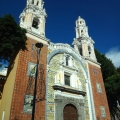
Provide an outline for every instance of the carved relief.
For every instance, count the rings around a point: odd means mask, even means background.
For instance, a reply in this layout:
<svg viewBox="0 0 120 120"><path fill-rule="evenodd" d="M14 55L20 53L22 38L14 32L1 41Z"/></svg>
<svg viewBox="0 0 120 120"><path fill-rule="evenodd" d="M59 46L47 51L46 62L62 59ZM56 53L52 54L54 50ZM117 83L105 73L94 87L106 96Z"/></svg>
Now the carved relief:
<svg viewBox="0 0 120 120"><path fill-rule="evenodd" d="M106 117L106 113L105 108L104 106L100 106L101 117L104 117L102 118Z"/></svg>
<svg viewBox="0 0 120 120"><path fill-rule="evenodd" d="M96 83L97 91L97 92L102 93L101 83L100 85L100 83Z"/></svg>

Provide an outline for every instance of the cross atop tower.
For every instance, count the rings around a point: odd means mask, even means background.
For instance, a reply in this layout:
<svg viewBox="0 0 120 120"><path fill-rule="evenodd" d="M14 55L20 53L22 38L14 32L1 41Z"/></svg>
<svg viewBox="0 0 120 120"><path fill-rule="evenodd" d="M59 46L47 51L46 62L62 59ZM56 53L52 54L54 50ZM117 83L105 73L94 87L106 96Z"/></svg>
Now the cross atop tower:
<svg viewBox="0 0 120 120"><path fill-rule="evenodd" d="M26 29L27 30L35 34L39 35L43 37L45 37L45 24L47 15L45 9L43 8L44 4L43 0L27 0L27 4L24 10L23 11L20 15L20 25L21 27Z"/></svg>

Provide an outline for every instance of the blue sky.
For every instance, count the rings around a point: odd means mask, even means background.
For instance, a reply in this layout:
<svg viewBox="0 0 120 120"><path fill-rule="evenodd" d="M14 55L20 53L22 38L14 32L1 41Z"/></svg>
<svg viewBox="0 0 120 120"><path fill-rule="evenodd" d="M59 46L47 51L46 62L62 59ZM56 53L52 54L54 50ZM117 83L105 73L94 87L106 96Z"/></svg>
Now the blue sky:
<svg viewBox="0 0 120 120"><path fill-rule="evenodd" d="M0 60L0 70L3 70L3 68L8 66L8 61L4 60Z"/></svg>
<svg viewBox="0 0 120 120"><path fill-rule="evenodd" d="M72 44L73 38L75 38L75 22L79 15L80 16L85 20L88 27L89 36L95 41L95 48L100 52L106 54L107 57L111 58L114 63L116 66L120 66L120 0L44 0L45 4L45 8L48 15L46 22L46 37L52 41L50 42L59 43L65 43ZM1 0L0 5L0 15L9 14L9 13L13 15L16 21L19 23L19 16L22 11L26 5L26 0Z"/></svg>

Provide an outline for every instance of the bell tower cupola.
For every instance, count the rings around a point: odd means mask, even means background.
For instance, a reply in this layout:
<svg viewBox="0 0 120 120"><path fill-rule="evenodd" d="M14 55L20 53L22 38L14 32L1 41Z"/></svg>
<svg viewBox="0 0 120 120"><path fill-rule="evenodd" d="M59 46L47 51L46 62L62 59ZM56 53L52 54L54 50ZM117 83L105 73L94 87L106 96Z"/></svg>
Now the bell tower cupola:
<svg viewBox="0 0 120 120"><path fill-rule="evenodd" d="M76 38L79 38L85 36L83 37L88 37L88 29L84 20L85 19L80 18L80 15L76 21L76 29L75 27L76 31Z"/></svg>
<svg viewBox="0 0 120 120"><path fill-rule="evenodd" d="M41 37L45 37L45 24L47 15L45 9L43 8L44 4L43 0L27 0L27 4L25 8L21 14L20 15L20 25L21 27L26 29L26 30L38 35L43 36Z"/></svg>
<svg viewBox="0 0 120 120"><path fill-rule="evenodd" d="M88 31L88 27L87 27L84 19L83 19L79 16L77 20L76 21L76 25L75 30L76 34L76 38L74 38L74 40L72 44L73 45L75 50L78 52L79 52L79 54L85 58L92 59L90 60L96 61L96 58L94 50L94 41L90 38L92 37L89 37Z"/></svg>

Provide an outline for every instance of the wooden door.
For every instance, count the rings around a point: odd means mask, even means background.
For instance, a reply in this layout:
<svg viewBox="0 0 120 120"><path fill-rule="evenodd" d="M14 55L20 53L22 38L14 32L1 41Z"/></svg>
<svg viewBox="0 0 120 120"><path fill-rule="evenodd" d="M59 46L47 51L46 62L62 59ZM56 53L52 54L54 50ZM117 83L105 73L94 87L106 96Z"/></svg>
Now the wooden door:
<svg viewBox="0 0 120 120"><path fill-rule="evenodd" d="M70 104L66 105L63 111L64 116L64 120L78 120L78 116L76 107L74 106L75 105Z"/></svg>

